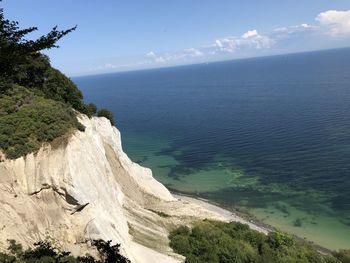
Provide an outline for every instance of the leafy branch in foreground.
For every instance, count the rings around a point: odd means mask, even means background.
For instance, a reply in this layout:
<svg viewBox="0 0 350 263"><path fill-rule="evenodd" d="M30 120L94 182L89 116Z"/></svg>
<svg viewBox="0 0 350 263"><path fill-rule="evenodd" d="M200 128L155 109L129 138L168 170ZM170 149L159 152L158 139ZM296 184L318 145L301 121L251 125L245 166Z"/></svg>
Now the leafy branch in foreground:
<svg viewBox="0 0 350 263"><path fill-rule="evenodd" d="M94 246L97 250L99 255L99 260L89 255L84 255L77 257L73 257L70 252L60 250L55 247L49 242L45 241L41 241L34 244L34 248L30 248L24 251L22 245L17 243L13 240L9 240L8 254L0 253L0 263L131 263L127 258L120 254L120 244L111 245L111 241L97 240L93 240L90 245Z"/></svg>

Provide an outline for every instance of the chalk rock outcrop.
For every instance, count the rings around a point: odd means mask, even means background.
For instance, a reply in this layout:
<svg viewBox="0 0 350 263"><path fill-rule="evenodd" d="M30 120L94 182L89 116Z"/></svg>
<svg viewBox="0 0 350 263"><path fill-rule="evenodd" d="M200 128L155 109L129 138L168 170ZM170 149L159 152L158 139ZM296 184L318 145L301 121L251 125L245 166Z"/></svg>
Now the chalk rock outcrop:
<svg viewBox="0 0 350 263"><path fill-rule="evenodd" d="M42 147L37 153L13 160L7 160L2 156L0 164L0 251L8 246L7 239L14 239L26 247L31 245L35 242L49 238L58 246L77 255L94 254L94 250L89 245L89 240L99 238L121 244L121 252L133 262L140 263L182 262L185 258L172 252L168 244L168 232L177 225L190 223L194 220L208 218L223 220L237 220L186 200L175 199L163 185L153 178L151 170L143 167L131 161L122 149L120 132L105 118L91 118L81 115L78 120L86 127L84 132L77 131Z"/></svg>
<svg viewBox="0 0 350 263"><path fill-rule="evenodd" d="M79 120L86 128L85 132L77 132L43 147L36 154L32 154L13 160L5 160L0 163L0 246L7 247L7 239L14 239L23 244L28 245L39 240L49 237L59 241L63 247L78 254L87 251L86 240L97 238L114 241L122 244L122 250L130 259L134 260L133 246L125 208L129 209L141 210L155 202L163 201L170 202L175 200L167 189L160 183L153 178L151 170L140 166L129 159L122 149L120 132L105 118L88 118L82 115Z"/></svg>

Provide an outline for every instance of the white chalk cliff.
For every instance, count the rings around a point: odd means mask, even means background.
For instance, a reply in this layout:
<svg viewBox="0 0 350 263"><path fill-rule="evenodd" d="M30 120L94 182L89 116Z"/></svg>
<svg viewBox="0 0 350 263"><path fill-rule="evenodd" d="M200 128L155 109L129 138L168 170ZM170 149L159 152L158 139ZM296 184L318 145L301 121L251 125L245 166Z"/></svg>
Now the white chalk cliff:
<svg viewBox="0 0 350 263"><path fill-rule="evenodd" d="M167 235L170 229L179 224L189 222L195 218L210 217L220 219L219 215L187 201L175 199L165 187L153 178L151 170L132 162L122 149L120 132L106 119L94 117L90 119L84 116L79 116L80 121L86 128L85 132L76 131L71 135L44 146L36 153L13 160L3 159L0 163L0 249L8 247L7 239L14 239L26 246L49 237L59 246L78 255L93 251L88 245L88 240L100 238L121 244L122 252L133 262L181 262L184 258L172 252L168 245Z"/></svg>

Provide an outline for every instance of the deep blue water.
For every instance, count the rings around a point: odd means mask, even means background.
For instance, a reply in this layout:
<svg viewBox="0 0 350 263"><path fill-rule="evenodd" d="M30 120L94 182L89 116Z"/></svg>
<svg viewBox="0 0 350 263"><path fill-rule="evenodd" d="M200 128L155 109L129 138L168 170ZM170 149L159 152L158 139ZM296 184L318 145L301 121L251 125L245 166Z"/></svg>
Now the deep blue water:
<svg viewBox="0 0 350 263"><path fill-rule="evenodd" d="M159 69L73 78L83 92L87 101L111 109L115 116L117 126L122 132L126 152L136 161L148 163L154 169L156 177L172 188L183 190L176 182L197 173L212 171L215 181L215 172L222 167L243 173L234 184L223 183L222 187L196 191L196 193L223 203L253 208L266 209L277 202L282 202L316 217L320 214L335 218L350 229L350 48L325 51L224 62ZM139 143L137 138L149 139L149 144ZM174 162L164 163L165 157L172 158ZM173 180L174 184L169 183L165 176ZM148 155L146 147L153 153ZM157 139L166 143L157 143ZM195 180L200 181L200 176Z"/></svg>

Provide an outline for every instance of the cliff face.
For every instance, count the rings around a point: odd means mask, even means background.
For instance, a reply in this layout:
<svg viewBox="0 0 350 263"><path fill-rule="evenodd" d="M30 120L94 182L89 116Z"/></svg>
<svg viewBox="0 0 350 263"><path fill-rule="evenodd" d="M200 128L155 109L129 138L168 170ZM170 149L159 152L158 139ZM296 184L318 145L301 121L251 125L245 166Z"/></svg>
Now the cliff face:
<svg viewBox="0 0 350 263"><path fill-rule="evenodd" d="M120 133L106 118L88 118L82 115L79 120L86 128L85 132L76 132L41 148L38 153L12 160L4 160L0 162L0 249L8 247L7 239L14 239L27 247L35 242L50 237L62 248L80 255L94 252L88 245L87 240L100 238L121 244L122 252L133 262L170 262L177 262L182 260L181 256L174 254L168 246L167 232L176 225L190 222L194 219L207 218L223 219L218 215L190 202L175 199L165 187L153 178L151 170L132 162L122 150Z"/></svg>
<svg viewBox="0 0 350 263"><path fill-rule="evenodd" d="M68 138L62 139L44 147L36 154L30 154L25 157L14 160L6 160L0 163L0 246L7 247L6 239L14 239L26 245L50 236L69 250L78 253L85 251L85 241L90 238L101 238L121 243L125 254L133 259L131 240L125 208L132 202L135 210L140 209L157 201L173 201L174 199L167 189L153 178L150 170L132 162L122 150L120 133L116 128L111 126L108 120L104 118L95 118L89 119L83 116L79 120L87 127L85 132L76 132Z"/></svg>

